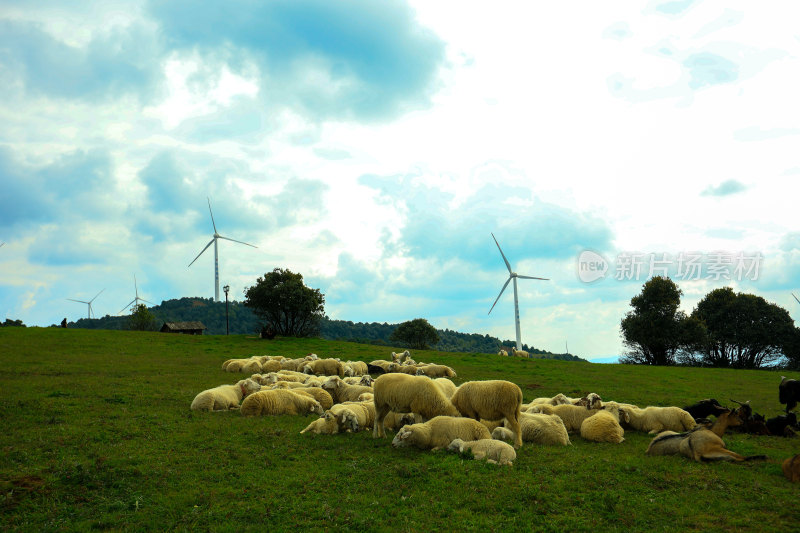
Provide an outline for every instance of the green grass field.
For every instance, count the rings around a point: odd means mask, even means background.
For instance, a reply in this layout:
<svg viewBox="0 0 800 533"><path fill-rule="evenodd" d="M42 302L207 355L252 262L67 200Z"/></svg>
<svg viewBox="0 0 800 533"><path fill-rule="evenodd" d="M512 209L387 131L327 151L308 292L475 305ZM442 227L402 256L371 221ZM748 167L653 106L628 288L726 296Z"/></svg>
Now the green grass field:
<svg viewBox="0 0 800 533"><path fill-rule="evenodd" d="M800 439L729 434L724 438L729 448L745 455L767 454L768 462L698 464L681 457L648 457L643 454L652 436L628 431L622 445L589 443L574 435L570 447L523 446L513 467L498 467L447 453L391 448L390 438L376 440L368 433L321 436L298 433L312 417L242 417L238 412L196 413L188 408L197 392L243 377L220 370L224 359L260 354L295 356L308 354L368 361L389 356L389 348L340 342L288 339L264 341L244 336L185 336L154 333L4 327L0 331L0 418L3 430L0 440L1 530L274 530L437 531L470 530L612 531L616 530L791 531L798 530L797 487L782 477L780 461L800 451ZM488 354L414 352L415 359L450 365L459 373L455 383L480 379L507 379L521 386L526 401L542 395L598 393L604 398L644 405L685 405L703 398L750 400L755 410L770 417L781 412L777 391L779 372L647 367L504 358Z"/></svg>

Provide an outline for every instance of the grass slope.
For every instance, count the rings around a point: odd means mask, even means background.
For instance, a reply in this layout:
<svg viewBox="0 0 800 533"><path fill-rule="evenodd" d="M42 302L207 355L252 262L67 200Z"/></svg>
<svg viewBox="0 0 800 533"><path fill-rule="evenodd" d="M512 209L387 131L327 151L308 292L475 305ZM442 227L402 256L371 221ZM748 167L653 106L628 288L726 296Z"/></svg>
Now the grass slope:
<svg viewBox="0 0 800 533"><path fill-rule="evenodd" d="M781 476L780 461L800 451L798 440L733 434L725 437L728 447L742 454L766 454L770 461L737 465L693 463L682 457L648 457L643 455L651 436L628 431L621 445L589 443L574 435L572 447L523 446L513 468L500 468L453 454L391 448L390 438L375 441L369 433L328 436L299 435L312 417L243 418L238 412L194 413L188 407L197 392L242 377L222 372L220 365L225 359L263 353L294 356L315 352L323 356L365 360L388 357L390 348L331 341L283 339L268 342L245 336L184 336L153 333L3 327L0 331L0 418L4 430L0 438L0 524L3 530L226 530L318 528L367 531L441 531L463 529L569 531L646 530L792 530L797 527L796 488ZM780 412L776 390L780 376L772 372L579 364L559 361L500 358L495 355L414 352L416 359L450 365L458 371L457 381L504 378L521 385L526 399L563 392L574 396L594 390L604 398L649 405L684 405L706 397L751 401L756 410L771 417Z"/></svg>

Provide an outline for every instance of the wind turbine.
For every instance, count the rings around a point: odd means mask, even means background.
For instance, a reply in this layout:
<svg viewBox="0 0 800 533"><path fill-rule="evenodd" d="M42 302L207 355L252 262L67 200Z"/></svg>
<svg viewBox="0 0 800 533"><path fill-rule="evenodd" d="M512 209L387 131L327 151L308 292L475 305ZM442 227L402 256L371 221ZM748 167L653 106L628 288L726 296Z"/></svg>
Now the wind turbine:
<svg viewBox="0 0 800 533"><path fill-rule="evenodd" d="M88 301L84 301L73 299L68 299L66 300L87 304L88 308L88 316L87 318L91 319L92 317L93 312L92 307L92 302L106 289L102 289L95 297Z"/></svg>
<svg viewBox="0 0 800 533"><path fill-rule="evenodd" d="M524 279L548 280L548 278L533 277L520 275L512 271L511 267L507 259L503 253L497 240L492 233L492 236L498 248L510 274L488 314L490 314L502 294L510 282L513 280L514 296L515 321L516 331L516 344L517 350L522 350L519 313L518 300L517 278Z"/></svg>
<svg viewBox="0 0 800 533"><path fill-rule="evenodd" d="M799 304L800 304L800 299L798 299L798 298L793 292L792 295Z"/></svg>
<svg viewBox="0 0 800 533"><path fill-rule="evenodd" d="M205 251L213 242L214 246L214 261L215 283L215 301L219 302L219 280L218 257L218 239L222 239L257 248L257 246L225 237L218 234L215 224L210 204L210 199L207 198L214 232L212 239L195 258L188 266L190 267Z"/></svg>
<svg viewBox="0 0 800 533"><path fill-rule="evenodd" d="M135 307L138 307L140 301L146 302L152 304L152 303L138 296L138 285L136 280L136 276L134 274L135 288L135 298L121 310L117 313L120 314L133 304L135 304Z"/></svg>

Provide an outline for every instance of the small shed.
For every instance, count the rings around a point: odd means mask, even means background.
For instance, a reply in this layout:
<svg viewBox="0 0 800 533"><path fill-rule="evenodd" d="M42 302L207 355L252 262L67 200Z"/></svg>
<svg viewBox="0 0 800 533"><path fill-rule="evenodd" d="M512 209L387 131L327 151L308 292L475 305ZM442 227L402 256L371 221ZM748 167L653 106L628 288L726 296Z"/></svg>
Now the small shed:
<svg viewBox="0 0 800 533"><path fill-rule="evenodd" d="M208 328L198 321L188 321L184 322L165 322L159 332L180 333L196 335L202 335L204 330Z"/></svg>

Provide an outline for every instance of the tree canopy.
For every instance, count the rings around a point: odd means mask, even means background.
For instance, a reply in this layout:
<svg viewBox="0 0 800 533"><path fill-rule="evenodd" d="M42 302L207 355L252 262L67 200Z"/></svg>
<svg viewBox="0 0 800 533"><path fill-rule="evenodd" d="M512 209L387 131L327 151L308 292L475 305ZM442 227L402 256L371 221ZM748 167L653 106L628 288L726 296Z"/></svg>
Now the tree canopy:
<svg viewBox="0 0 800 533"><path fill-rule="evenodd" d="M312 336L318 333L320 320L324 318L324 296L319 289L312 289L305 285L301 274L285 269L277 268L257 279L256 285L246 288L244 305L252 309L255 314L264 321L266 326L270 326L277 335L300 337Z"/></svg>
<svg viewBox="0 0 800 533"><path fill-rule="evenodd" d="M691 316L702 321L707 329L707 336L694 358L693 362L716 367L751 368L760 368L773 365L781 360L785 355L791 359L796 351L798 333L788 311L754 294L736 293L729 286L710 291L697 305Z"/></svg>
<svg viewBox="0 0 800 533"><path fill-rule="evenodd" d="M128 329L138 331L154 331L156 329L156 318L149 310L145 304L139 304L135 306L128 320Z"/></svg>
<svg viewBox="0 0 800 533"><path fill-rule="evenodd" d="M683 351L691 350L704 336L704 326L698 319L687 317L684 312L679 310L681 290L670 278L658 276L652 278L645 283L640 294L632 298L630 304L633 310L628 312L621 322L621 332L624 344L629 352L620 359L624 363L632 363L658 365L669 365L676 364L678 354Z"/></svg>
<svg viewBox="0 0 800 533"><path fill-rule="evenodd" d="M398 324L397 328L391 334L390 339L401 343L413 349L426 349L430 346L439 342L439 336L435 328L425 319L420 318Z"/></svg>

